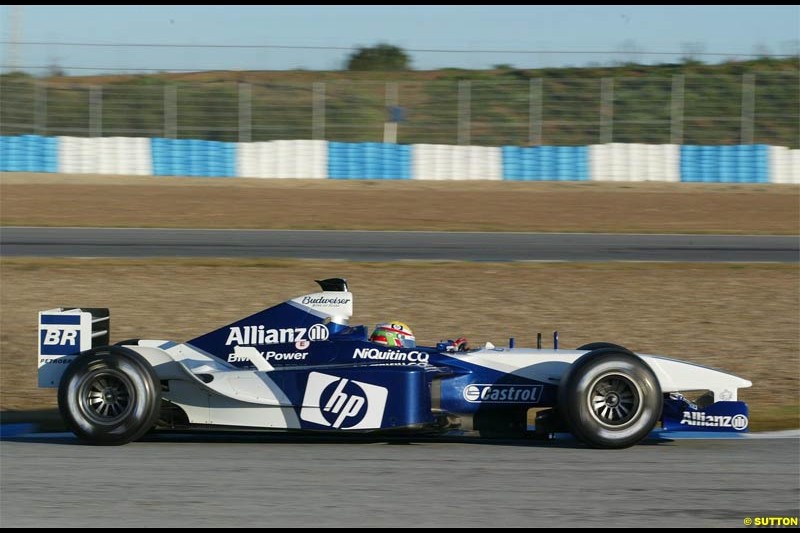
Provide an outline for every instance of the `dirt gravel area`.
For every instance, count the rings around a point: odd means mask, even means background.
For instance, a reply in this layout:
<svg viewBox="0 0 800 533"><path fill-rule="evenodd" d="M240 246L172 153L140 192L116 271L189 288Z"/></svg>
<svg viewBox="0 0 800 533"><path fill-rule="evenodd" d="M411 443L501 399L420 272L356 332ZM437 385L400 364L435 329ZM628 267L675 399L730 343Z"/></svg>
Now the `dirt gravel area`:
<svg viewBox="0 0 800 533"><path fill-rule="evenodd" d="M428 344L465 334L474 344L488 340L502 345L515 336L518 346L534 346L537 331L550 340L553 329L560 331L561 347L575 347L590 341L616 342L641 352L663 354L723 369L750 379L755 384L741 396L751 404L753 429L800 427L800 268L796 265L740 264L650 264L644 263L564 264L427 262L357 263L338 261L199 260L125 260L29 259L3 259L0 268L0 410L42 408L55 406L55 390L36 388L36 312L58 306L94 306L111 308L112 341L138 337L183 341L284 300L317 289L312 280L336 276L347 277L356 297L354 323L372 324L386 320L404 320L412 326L420 343Z"/></svg>
<svg viewBox="0 0 800 533"><path fill-rule="evenodd" d="M368 181L137 177L12 173L0 174L0 221L1 225L319 229L352 229L676 233L771 234L800 234L800 187L793 185L740 185L675 183L525 182L468 182Z"/></svg>

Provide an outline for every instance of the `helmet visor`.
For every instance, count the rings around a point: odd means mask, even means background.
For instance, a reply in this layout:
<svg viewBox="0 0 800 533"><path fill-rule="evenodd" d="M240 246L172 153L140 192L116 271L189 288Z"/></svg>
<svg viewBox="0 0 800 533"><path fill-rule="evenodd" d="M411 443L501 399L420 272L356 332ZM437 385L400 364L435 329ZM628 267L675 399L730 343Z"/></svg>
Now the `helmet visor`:
<svg viewBox="0 0 800 533"><path fill-rule="evenodd" d="M412 336L411 338L401 335L400 338L403 347L408 348L414 348L416 345L415 340Z"/></svg>

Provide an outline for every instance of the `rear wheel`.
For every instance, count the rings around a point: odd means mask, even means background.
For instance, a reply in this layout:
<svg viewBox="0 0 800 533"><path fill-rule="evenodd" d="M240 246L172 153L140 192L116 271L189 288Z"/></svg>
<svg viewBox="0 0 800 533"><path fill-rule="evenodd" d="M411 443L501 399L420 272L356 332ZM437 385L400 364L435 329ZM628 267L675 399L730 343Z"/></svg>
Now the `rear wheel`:
<svg viewBox="0 0 800 533"><path fill-rule="evenodd" d="M559 399L558 408L571 432L579 439L594 447L603 448L622 448L634 445L646 437L660 418L663 399L658 381L652 370L637 356L629 352L622 352L612 348L603 348L587 353L576 361L559 387Z"/></svg>
<svg viewBox="0 0 800 533"><path fill-rule="evenodd" d="M93 444L108 445L124 444L139 438L155 425L158 419L161 401L160 384L156 375L148 361L132 350L115 346L94 349L76 358L65 371L59 386L58 397L59 409L66 424L79 438Z"/></svg>

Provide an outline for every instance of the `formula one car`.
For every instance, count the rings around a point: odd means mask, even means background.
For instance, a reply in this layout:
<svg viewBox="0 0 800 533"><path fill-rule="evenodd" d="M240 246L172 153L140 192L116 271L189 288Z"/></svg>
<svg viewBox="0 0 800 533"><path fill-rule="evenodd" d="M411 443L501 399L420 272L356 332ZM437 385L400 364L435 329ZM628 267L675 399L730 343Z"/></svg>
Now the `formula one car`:
<svg viewBox="0 0 800 533"><path fill-rule="evenodd" d="M109 345L110 319L107 308L60 308L39 312L39 387L58 387L58 405L65 423L80 439L95 444L123 444L138 439L152 429L276 430L303 432L372 433L390 435L432 435L452 432L483 437L547 436L567 431L592 447L621 449L642 441L660 421L663 430L745 432L748 426L748 407L737 399L737 389L751 387L751 382L717 370L654 355L637 354L614 344L594 343L572 350L553 349L498 347L488 343L475 350L463 343L443 342L434 347L389 346L370 341L365 326L349 326L354 298L343 278L318 281L323 291L297 297L185 342L135 339ZM708 391L694 402L684 397L681 391ZM528 428L528 410L538 408L533 431Z"/></svg>

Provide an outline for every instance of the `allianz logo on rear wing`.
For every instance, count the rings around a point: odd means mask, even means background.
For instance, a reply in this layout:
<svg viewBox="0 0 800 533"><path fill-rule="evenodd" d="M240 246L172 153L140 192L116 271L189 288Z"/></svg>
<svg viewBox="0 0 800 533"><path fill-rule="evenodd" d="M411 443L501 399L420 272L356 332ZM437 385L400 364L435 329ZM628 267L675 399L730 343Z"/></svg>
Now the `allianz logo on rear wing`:
<svg viewBox="0 0 800 533"><path fill-rule="evenodd" d="M65 369L79 353L97 346L109 344L110 320L108 309L104 308L57 308L39 312L38 343L38 387L57 387Z"/></svg>

